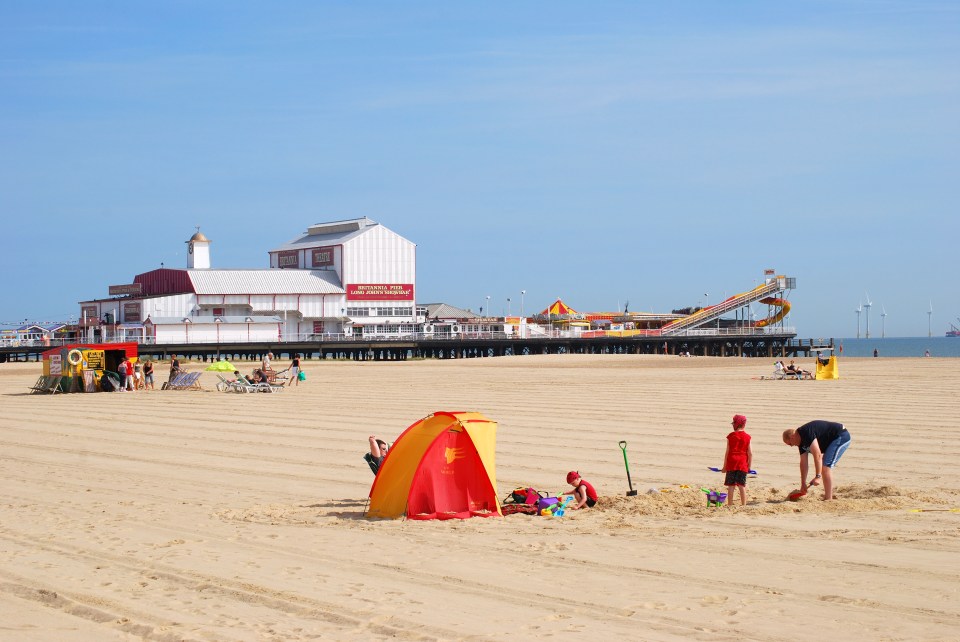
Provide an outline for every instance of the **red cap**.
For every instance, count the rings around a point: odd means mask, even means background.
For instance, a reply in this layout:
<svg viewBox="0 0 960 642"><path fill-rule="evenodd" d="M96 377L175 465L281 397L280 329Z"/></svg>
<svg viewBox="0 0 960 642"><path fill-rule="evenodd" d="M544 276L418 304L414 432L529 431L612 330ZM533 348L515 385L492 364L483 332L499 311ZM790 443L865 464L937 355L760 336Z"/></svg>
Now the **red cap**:
<svg viewBox="0 0 960 642"><path fill-rule="evenodd" d="M736 428L741 428L745 426L747 419L744 415L737 414L733 416L732 424Z"/></svg>
<svg viewBox="0 0 960 642"><path fill-rule="evenodd" d="M566 477L566 480L568 484L572 484L574 480L575 480L581 477L577 471L569 471Z"/></svg>

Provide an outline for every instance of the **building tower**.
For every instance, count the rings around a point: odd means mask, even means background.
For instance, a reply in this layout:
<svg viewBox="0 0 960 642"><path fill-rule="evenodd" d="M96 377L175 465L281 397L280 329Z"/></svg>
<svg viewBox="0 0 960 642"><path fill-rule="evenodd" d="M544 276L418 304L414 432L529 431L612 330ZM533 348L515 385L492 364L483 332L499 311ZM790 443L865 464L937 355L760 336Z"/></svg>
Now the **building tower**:
<svg viewBox="0 0 960 642"><path fill-rule="evenodd" d="M211 241L203 234L199 230L199 226L197 226L197 232L186 242L188 246L187 269L208 269L211 267L210 258L210 247Z"/></svg>

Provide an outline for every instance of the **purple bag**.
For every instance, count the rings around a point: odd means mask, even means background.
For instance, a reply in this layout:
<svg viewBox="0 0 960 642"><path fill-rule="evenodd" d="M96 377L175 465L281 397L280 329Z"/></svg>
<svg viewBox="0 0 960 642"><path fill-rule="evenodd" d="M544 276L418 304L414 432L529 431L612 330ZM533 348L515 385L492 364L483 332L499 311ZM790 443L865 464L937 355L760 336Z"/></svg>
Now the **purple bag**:
<svg viewBox="0 0 960 642"><path fill-rule="evenodd" d="M538 511L541 511L547 508L553 508L559 503L559 499L555 497L546 497L538 499L537 506Z"/></svg>

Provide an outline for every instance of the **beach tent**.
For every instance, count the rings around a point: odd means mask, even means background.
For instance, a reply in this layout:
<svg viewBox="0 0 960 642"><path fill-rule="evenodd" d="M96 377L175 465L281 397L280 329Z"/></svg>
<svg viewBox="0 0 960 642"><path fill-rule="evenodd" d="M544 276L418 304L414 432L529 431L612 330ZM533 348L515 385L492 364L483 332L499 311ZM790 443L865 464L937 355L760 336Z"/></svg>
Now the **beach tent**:
<svg viewBox="0 0 960 642"><path fill-rule="evenodd" d="M396 518L406 514L408 519L446 519L501 515L496 488L495 459L496 423L477 412L448 412L438 411L416 422L403 432L389 450L370 490L367 517Z"/></svg>
<svg viewBox="0 0 960 642"><path fill-rule="evenodd" d="M571 308L564 304L562 300L558 298L558 299L539 314L546 317L566 317L573 316L580 317L581 315Z"/></svg>

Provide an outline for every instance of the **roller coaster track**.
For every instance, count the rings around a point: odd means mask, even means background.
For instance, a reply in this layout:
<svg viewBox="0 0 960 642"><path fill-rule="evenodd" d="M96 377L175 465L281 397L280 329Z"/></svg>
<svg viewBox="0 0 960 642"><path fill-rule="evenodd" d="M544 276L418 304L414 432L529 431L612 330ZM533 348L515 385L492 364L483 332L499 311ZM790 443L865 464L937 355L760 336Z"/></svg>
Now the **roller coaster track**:
<svg viewBox="0 0 960 642"><path fill-rule="evenodd" d="M779 311L774 315L756 322L754 327L763 327L771 325L782 319L790 311L790 305L785 299L775 296L781 292L787 290L788 279L783 276L778 276L747 292L734 295L719 303L699 310L690 315L674 321L660 328L660 336L669 336L682 333L687 330L707 324L718 319L727 313L749 305L755 302L759 302L780 307Z"/></svg>

